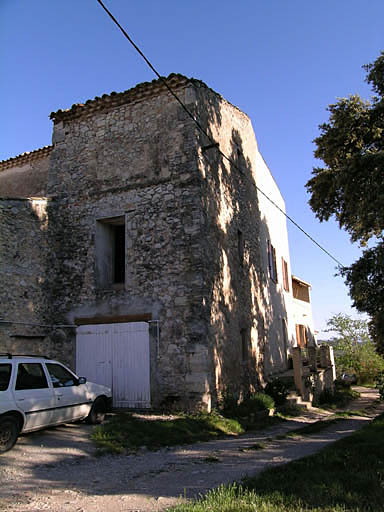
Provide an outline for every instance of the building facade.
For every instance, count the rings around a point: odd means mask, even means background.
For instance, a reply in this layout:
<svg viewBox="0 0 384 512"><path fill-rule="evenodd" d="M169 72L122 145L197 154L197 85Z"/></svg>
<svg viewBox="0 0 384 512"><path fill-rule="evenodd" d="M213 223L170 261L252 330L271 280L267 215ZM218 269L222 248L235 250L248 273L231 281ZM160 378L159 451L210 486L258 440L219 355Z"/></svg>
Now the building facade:
<svg viewBox="0 0 384 512"><path fill-rule="evenodd" d="M122 93L113 93L50 115L53 122L52 146L0 162L0 351L46 354L68 363L90 379L113 387L115 406L140 407L171 405L190 409L201 407L210 410L225 393L245 394L260 387L267 378L287 368L290 347L297 344L286 219L267 198L284 210L284 201L260 153L249 117L201 82L181 75L169 75L167 83L199 121L209 139L201 131L159 80L139 85Z"/></svg>

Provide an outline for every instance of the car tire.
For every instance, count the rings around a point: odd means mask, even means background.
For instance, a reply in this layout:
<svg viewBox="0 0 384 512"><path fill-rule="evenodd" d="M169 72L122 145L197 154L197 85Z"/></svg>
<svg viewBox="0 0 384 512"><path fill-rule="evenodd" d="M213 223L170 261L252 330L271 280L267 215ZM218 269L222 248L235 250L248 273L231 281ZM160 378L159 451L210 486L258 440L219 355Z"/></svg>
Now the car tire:
<svg viewBox="0 0 384 512"><path fill-rule="evenodd" d="M3 453L11 449L15 444L17 440L20 430L20 428L18 420L12 416L4 416L0 418L0 453Z"/></svg>
<svg viewBox="0 0 384 512"><path fill-rule="evenodd" d="M103 422L105 418L107 410L107 408L106 401L101 397L97 397L99 398L96 398L92 406L88 416L85 421L90 424L99 424Z"/></svg>

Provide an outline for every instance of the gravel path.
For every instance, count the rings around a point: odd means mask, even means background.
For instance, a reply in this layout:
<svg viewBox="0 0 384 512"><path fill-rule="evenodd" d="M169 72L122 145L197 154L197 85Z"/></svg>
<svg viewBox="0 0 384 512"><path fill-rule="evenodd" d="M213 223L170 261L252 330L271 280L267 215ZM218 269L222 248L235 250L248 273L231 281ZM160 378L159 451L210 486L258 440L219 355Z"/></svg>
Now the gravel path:
<svg viewBox="0 0 384 512"><path fill-rule="evenodd" d="M350 434L365 424L374 416L384 411L384 403L372 405L377 396L375 390L362 389L362 397L350 405L349 409L370 409L370 417L356 417L336 423L316 435L277 440L276 436L324 417L324 413L314 410L295 420L256 433L180 447L167 448L154 452L142 450L135 455L128 455L95 457L93 445L88 441L91 427L81 424L64 426L28 435L20 439L14 449L0 458L0 509L16 512L28 511L87 512L141 512L158 511L224 483L239 480L246 475L254 475L268 467L284 463L316 452L331 442ZM258 452L251 448L256 443L263 443L267 446Z"/></svg>

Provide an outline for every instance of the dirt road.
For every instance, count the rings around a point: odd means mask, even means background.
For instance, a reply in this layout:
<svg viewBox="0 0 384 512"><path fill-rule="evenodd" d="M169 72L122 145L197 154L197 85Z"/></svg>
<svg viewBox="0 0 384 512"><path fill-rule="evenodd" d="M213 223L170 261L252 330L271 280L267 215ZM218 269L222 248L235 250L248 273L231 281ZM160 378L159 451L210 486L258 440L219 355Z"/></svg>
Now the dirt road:
<svg viewBox="0 0 384 512"><path fill-rule="evenodd" d="M90 427L82 424L65 426L43 431L21 438L14 449L0 458L0 508L14 512L47 510L53 512L81 511L92 512L140 512L159 511L182 500L193 497L213 487L240 479L246 475L255 475L267 467L284 463L316 452L331 442L350 434L371 419L366 417L356 417L332 425L328 429L310 437L305 437L277 440L277 436L322 417L322 413L310 412L304 416L275 427L251 434L180 447L167 448L154 452L142 450L135 455L128 455L95 457L93 445L89 442ZM369 409L377 395L374 390L366 390L358 401L348 408ZM371 410L371 417L384 410L384 403ZM264 443L266 448L256 451L251 448L256 443Z"/></svg>

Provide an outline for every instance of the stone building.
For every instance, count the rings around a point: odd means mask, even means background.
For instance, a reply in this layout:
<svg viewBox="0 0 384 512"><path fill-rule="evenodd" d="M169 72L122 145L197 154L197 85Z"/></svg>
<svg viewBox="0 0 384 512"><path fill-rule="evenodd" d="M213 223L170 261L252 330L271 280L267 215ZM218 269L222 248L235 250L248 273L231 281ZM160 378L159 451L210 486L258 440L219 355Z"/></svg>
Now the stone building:
<svg viewBox="0 0 384 512"><path fill-rule="evenodd" d="M0 163L0 351L46 354L67 363L89 378L113 387L115 406L156 407L165 404L188 408L201 407L209 410L224 393L243 394L258 388L270 376L286 369L290 347L297 345L286 220L268 198L284 210L284 201L260 153L249 118L202 82L173 74L166 81L216 143L212 144L159 80L139 85L122 93L112 93L52 114L53 126L52 145ZM221 155L230 156L231 163Z"/></svg>

